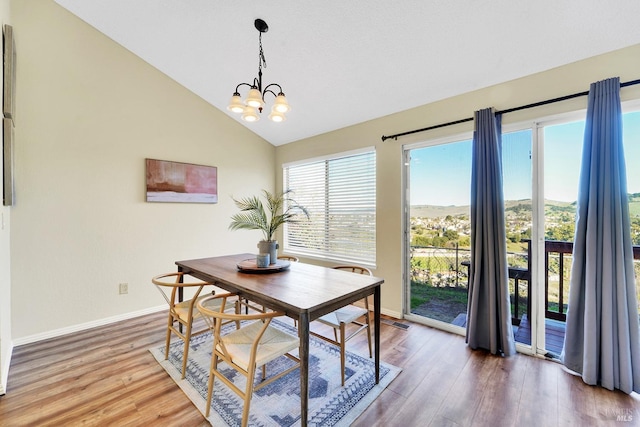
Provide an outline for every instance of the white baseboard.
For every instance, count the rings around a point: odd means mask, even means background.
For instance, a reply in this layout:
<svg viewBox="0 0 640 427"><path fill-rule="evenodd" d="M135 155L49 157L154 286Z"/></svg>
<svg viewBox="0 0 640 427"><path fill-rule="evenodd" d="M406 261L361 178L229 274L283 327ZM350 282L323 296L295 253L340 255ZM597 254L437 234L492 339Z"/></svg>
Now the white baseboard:
<svg viewBox="0 0 640 427"><path fill-rule="evenodd" d="M82 324L75 325L28 336L17 339L12 342L13 346L19 346L57 337L100 326L106 325L120 321L125 320L160 311L166 310L166 304L161 306L153 307L134 312L127 313ZM381 313L397 319L402 319L402 314L398 312L390 310L382 309Z"/></svg>
<svg viewBox="0 0 640 427"><path fill-rule="evenodd" d="M7 355L6 360L2 360L3 364L0 368L0 396L6 394L8 378L9 371L12 354L13 349L13 345L10 344Z"/></svg>
<svg viewBox="0 0 640 427"><path fill-rule="evenodd" d="M119 315L94 321L49 331L20 338L13 341L12 343L15 347L61 336L96 327L106 325L120 321L125 320L160 311L167 310L166 304L159 306Z"/></svg>
<svg viewBox="0 0 640 427"><path fill-rule="evenodd" d="M403 319L403 317L402 313L395 311L382 308L381 310L381 314L386 315L392 317L396 319Z"/></svg>

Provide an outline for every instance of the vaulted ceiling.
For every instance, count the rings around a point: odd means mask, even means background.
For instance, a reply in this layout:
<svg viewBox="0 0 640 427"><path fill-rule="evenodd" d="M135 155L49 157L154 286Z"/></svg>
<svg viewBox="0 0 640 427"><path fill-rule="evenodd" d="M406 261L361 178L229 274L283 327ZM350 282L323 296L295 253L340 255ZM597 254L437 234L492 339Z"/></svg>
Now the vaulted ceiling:
<svg viewBox="0 0 640 427"><path fill-rule="evenodd" d="M377 0L323 1L245 0L241 1L197 0L55 0L60 5L276 146L299 140L559 66L610 51L640 43L640 2L636 0L585 0L489 1L467 0L452 1L418 0L388 1ZM263 71L263 82L281 84L292 109L284 123L274 123L267 119L268 109L257 123L246 123L226 108L238 82L253 82L258 66L258 32L253 25L256 18L264 19L270 27L262 40L267 66Z"/></svg>

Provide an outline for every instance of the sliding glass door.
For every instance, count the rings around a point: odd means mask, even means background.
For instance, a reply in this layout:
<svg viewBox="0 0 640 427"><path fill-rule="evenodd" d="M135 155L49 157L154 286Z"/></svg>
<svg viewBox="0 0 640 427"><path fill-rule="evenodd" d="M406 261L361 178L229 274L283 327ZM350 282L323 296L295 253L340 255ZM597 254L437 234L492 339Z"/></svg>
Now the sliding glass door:
<svg viewBox="0 0 640 427"><path fill-rule="evenodd" d="M562 350L568 301L577 194L585 116L577 113L568 117L503 129L503 174L510 298L514 336L521 347L553 357L559 356ZM405 147L406 218L407 258L405 314L410 318L451 331L464 333L466 325L467 295L470 252L470 225L471 133L464 135ZM631 230L635 256L636 280L640 277L640 111L624 114L624 144L627 168Z"/></svg>
<svg viewBox="0 0 640 427"><path fill-rule="evenodd" d="M466 325L468 271L470 255L469 185L471 177L471 139L438 141L433 144L405 151L409 188L408 219L409 223L408 308L409 313L442 323L462 327Z"/></svg>
<svg viewBox="0 0 640 427"><path fill-rule="evenodd" d="M584 130L584 120L572 121L540 123L538 129L544 157L542 172L544 184L540 190L543 213L541 220L543 242L540 246L540 256L541 264L538 299L540 307L538 313L541 334L540 339L548 356L559 357L562 351L569 296L569 288L576 214L577 198Z"/></svg>
<svg viewBox="0 0 640 427"><path fill-rule="evenodd" d="M533 208L532 171L533 147L532 132L530 128L503 132L502 139L503 186L504 190L506 238L508 273L509 280L508 284L511 304L511 321L516 342L527 345L531 345L531 337L535 327L531 298L532 290L532 252Z"/></svg>
<svg viewBox="0 0 640 427"><path fill-rule="evenodd" d="M409 314L422 317L447 329L462 331L466 326L468 284L470 264L470 233L471 139L459 138L416 147L405 151L407 171L409 217L409 278L407 305ZM530 344L531 327L527 325L530 320L529 285L529 258L532 223L532 173L531 163L532 141L530 129L503 134L503 169L510 292L512 296L512 322L517 332L521 322L525 323L521 333Z"/></svg>

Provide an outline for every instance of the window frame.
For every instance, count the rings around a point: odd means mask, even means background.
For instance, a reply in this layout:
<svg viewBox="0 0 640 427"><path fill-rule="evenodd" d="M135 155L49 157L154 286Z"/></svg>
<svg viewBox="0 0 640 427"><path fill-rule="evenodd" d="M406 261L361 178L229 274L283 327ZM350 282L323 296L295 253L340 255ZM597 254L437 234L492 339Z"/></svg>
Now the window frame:
<svg viewBox="0 0 640 427"><path fill-rule="evenodd" d="M320 241L320 248L309 247L301 249L299 245L291 245L292 231L298 224L284 224L283 231L283 252L307 258L349 264L356 264L372 268L376 268L377 246L377 156L375 145L363 148L285 163L282 165L283 175L283 191L288 190L289 174L294 168L324 164L324 192L323 197L325 209L321 209L320 217L322 222L315 230L325 229L324 235ZM364 181L366 179L367 184L361 183L361 188L368 189L369 197L365 199L370 206L364 209L361 214L373 218L366 225L366 237L361 241L366 249L362 257L353 256L354 252L347 249L343 252L333 252L328 234L331 229L336 230L341 237L349 238L348 233L340 229L341 221L332 221L331 216L326 214L328 208L326 201L331 196L328 175L328 166L333 162L360 155L369 155L361 161L364 167L369 162L373 162L373 169L364 170L355 177L343 176L339 180L352 182L356 177ZM314 215L314 207L305 205L305 195L301 195L295 188L291 188L292 192L292 198L298 203L310 210L310 215ZM349 202L345 205L343 200L339 207L354 207ZM339 227L331 228L333 222ZM336 198L336 192L332 196Z"/></svg>

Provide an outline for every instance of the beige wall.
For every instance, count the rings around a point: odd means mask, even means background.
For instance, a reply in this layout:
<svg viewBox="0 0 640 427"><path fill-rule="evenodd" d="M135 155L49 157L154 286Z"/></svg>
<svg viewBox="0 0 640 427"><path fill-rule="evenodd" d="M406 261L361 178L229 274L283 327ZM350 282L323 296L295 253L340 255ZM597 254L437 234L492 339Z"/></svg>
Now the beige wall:
<svg viewBox="0 0 640 427"><path fill-rule="evenodd" d="M236 210L230 196L256 194L262 187L273 190L275 182L274 162L275 148L50 0L18 0L11 3L18 58L16 141L16 205L11 209L12 329L14 342L18 344L76 328L141 313L163 305L164 301L149 280L153 275L176 270L174 261L234 252L254 251L259 232L228 231L229 218ZM218 204L145 203L145 157L218 166ZM128 295L118 295L118 283L128 283Z"/></svg>
<svg viewBox="0 0 640 427"><path fill-rule="evenodd" d="M632 47L585 60L548 71L441 101L389 116L283 146L277 147L276 155L278 187L282 186L281 166L285 163L375 145L377 153L377 267L374 274L385 279L382 291L382 306L385 313L399 316L402 312L403 236L402 195L402 155L403 145L472 130L472 122L411 135L394 140L381 141L381 135L388 135L471 117L475 110L490 107L502 110L588 90L590 83L610 77L619 76L623 82L640 78L640 44ZM503 123L508 124L586 108L586 96L572 100L505 115ZM640 99L640 84L622 90L622 99Z"/></svg>
<svg viewBox="0 0 640 427"><path fill-rule="evenodd" d="M10 220L11 208L2 205L0 208L0 395L4 394L8 374L11 350L12 346L11 327L11 307L10 302L11 298L10 265ZM11 25L9 0L0 0L0 26L7 24ZM0 176L3 176L4 171L2 162L0 160ZM4 74L0 69L0 80Z"/></svg>

